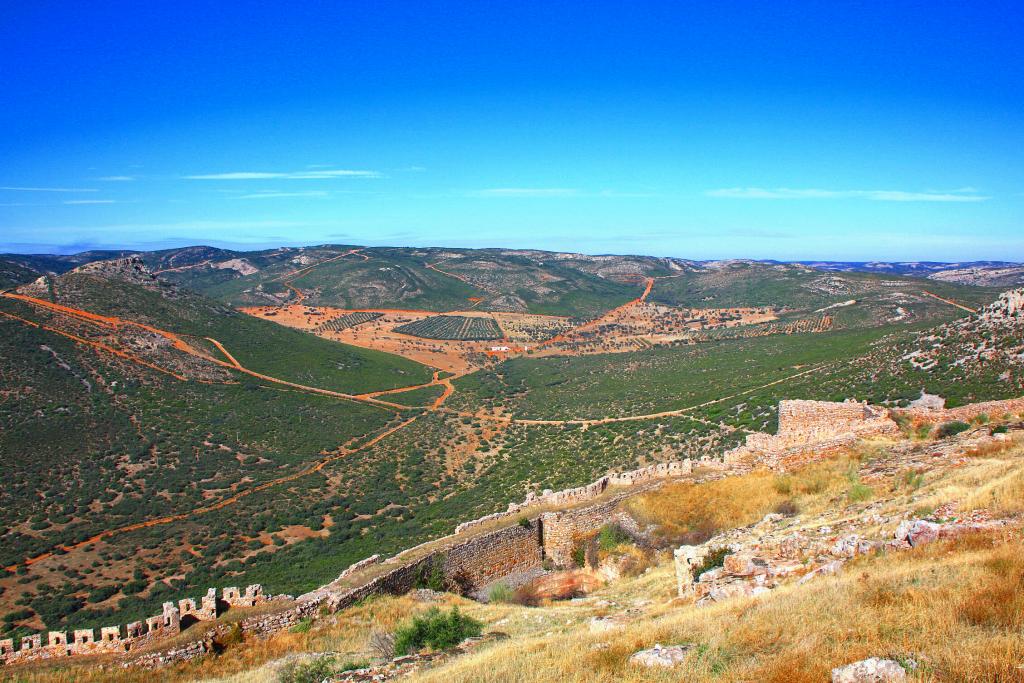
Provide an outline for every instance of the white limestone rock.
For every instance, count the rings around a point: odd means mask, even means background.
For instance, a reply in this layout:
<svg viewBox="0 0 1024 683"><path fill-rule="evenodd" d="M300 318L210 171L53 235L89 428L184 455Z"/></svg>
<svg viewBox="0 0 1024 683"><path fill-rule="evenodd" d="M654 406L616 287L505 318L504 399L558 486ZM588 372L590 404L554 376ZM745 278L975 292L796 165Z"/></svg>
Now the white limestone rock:
<svg viewBox="0 0 1024 683"><path fill-rule="evenodd" d="M657 644L652 648L639 651L633 654L628 661L633 664L648 667L675 668L684 662L693 646L688 644L671 646L664 646Z"/></svg>
<svg viewBox="0 0 1024 683"><path fill-rule="evenodd" d="M907 680L906 672L900 664L893 660L874 657L833 669L831 673L831 683L895 683L902 682Z"/></svg>

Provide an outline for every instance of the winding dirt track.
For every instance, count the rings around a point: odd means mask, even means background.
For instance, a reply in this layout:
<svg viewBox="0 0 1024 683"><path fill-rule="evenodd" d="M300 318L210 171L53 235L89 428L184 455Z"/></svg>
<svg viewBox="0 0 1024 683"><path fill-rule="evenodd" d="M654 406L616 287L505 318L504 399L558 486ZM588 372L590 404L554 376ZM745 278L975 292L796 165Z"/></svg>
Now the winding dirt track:
<svg viewBox="0 0 1024 683"><path fill-rule="evenodd" d="M499 294L500 292L470 281L466 277L447 271L443 270L438 267L448 260L443 260L433 264L425 263L425 267L438 273L458 280L474 288L493 294Z"/></svg>
<svg viewBox="0 0 1024 683"><path fill-rule="evenodd" d="M467 412L444 409L445 412L460 416L511 424L542 426L552 426L573 425L588 426L612 423L650 420L666 417L686 416L689 412L753 393L762 389L777 385L802 376L818 372L831 366L831 364L821 364L812 368L781 378L777 380L720 398L679 409L637 415L603 418L558 420L552 419L541 419L515 418L478 412Z"/></svg>
<svg viewBox="0 0 1024 683"><path fill-rule="evenodd" d="M307 392L363 402L394 409L407 410L409 406L383 401L375 397L438 385L444 387L442 394L436 398L429 409L461 416L514 424L533 425L593 425L617 422L638 421L683 415L694 410L745 395L826 368L825 364L728 396L685 408L641 415L592 419L561 420L521 419L478 413L463 412L445 409L443 404L454 392L453 375L442 379L436 370L430 383L356 395L298 384L253 371L245 367L216 339L206 337L227 360L217 359L195 348L173 333L140 323L97 314L6 291L4 296L113 329L123 326L135 326L166 338L180 351L233 370L270 382ZM56 551L70 552L118 535L146 528L167 524L216 511L234 504L248 496L320 471L330 463L373 446L416 421L418 414L389 428L355 448L342 447L307 468L238 492L215 503L188 511L106 530L90 538L74 544L57 546L54 550L27 559L19 564L30 565L51 558ZM117 349L73 335L58 329L0 311L5 316L35 327L60 334L75 341L118 356L184 381L189 379ZM601 319L621 309L643 303L652 290L655 279L648 277L642 294L637 298L584 325L597 325ZM328 261L324 261L290 275L291 280ZM327 260L333 260L358 252L353 250ZM284 283L302 297L301 291L293 287L289 282ZM13 565L5 568L13 573L19 565Z"/></svg>
<svg viewBox="0 0 1024 683"><path fill-rule="evenodd" d="M53 550L27 559L19 564L30 565L52 557L56 551L69 552L124 533L166 524L219 510L236 503L250 495L303 477L321 471L327 464L353 454L370 447L392 434L414 422L419 416L414 416L390 428L354 449L343 447L309 467L293 473L241 491L210 505L194 509L190 511L162 517L107 530L85 540L69 545L59 545ZM18 565L12 565L4 568L8 571L14 572Z"/></svg>
<svg viewBox="0 0 1024 683"><path fill-rule="evenodd" d="M644 303L651 292L652 291L655 279L651 277L644 277L645 288L640 296L621 305L588 322L572 328L565 333L558 334L548 339L538 343L533 348L538 350L559 342L566 341L570 335L599 326L608 318L620 312L638 305Z"/></svg>
<svg viewBox="0 0 1024 683"><path fill-rule="evenodd" d="M966 306L952 300L941 297L927 290L922 290L923 293L935 299L960 309L970 313L977 313L977 310Z"/></svg>
<svg viewBox="0 0 1024 683"><path fill-rule="evenodd" d="M410 407L370 397L363 397L352 394L295 383L254 371L240 364L220 342L212 338L207 338L229 361L224 361L198 350L174 333L147 325L110 316L105 316L16 293L3 293L7 297L111 329L129 326L134 326L158 335L172 342L175 349L214 364L244 373L262 380L310 393L363 402L394 410L406 410ZM5 313L8 317L52 331L79 342L113 354L144 366L170 375L182 381L188 381L188 378L155 365L130 354L101 343L87 340L66 332Z"/></svg>
<svg viewBox="0 0 1024 683"><path fill-rule="evenodd" d="M299 304L307 298L304 293L292 284L295 280L307 274L314 269L320 266L340 259L350 255L358 255L367 260L370 258L366 255L360 253L362 248L355 248L336 256L331 257L306 267L292 271L282 276L278 279L283 285L294 293L296 297L292 304Z"/></svg>

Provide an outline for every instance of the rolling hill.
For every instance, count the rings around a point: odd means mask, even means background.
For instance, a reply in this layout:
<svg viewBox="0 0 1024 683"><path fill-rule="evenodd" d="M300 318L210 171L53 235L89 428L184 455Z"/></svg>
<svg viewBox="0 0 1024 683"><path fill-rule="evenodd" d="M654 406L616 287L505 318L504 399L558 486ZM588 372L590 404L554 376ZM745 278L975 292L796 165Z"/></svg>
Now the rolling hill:
<svg viewBox="0 0 1024 683"><path fill-rule="evenodd" d="M925 391L959 402L1020 395L1018 307L1013 296L975 316L965 311L995 298L992 289L871 273L827 272L800 265L581 255L509 250L403 250L330 247L243 253L197 247L87 263L35 278L0 298L1 357L0 452L11 482L0 489L3 562L0 602L7 634L101 624L150 614L163 600L215 586L262 582L270 592L301 593L334 578L340 565L442 536L464 519L495 512L530 491L578 486L613 468L628 468L666 460L720 455L753 431L773 431L779 398L863 399L902 406ZM730 333L624 353L577 356L571 349L486 360L475 372L450 380L419 363L379 351L345 345L241 313L232 307L245 302L284 303L302 296L304 305L457 308L467 304L562 312L578 323L638 300L646 277L653 307L765 306L785 317L830 315L836 322L827 330L792 333L758 324L729 327ZM12 283L39 271L13 271Z"/></svg>

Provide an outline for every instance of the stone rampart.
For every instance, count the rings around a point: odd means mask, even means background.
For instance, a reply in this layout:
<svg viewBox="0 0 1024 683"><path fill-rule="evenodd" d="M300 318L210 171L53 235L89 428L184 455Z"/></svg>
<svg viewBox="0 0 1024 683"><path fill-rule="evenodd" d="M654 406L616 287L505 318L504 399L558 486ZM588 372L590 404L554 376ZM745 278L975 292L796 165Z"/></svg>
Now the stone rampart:
<svg viewBox="0 0 1024 683"><path fill-rule="evenodd" d="M123 653L158 640L178 634L183 628L196 621L212 621L218 617L218 603L215 589L211 588L198 604L191 598L181 599L176 606L174 602L164 602L160 614L141 621L132 622L123 627L119 625L102 627L97 641L95 629L75 629L70 638L66 632L49 631L44 646L41 634L23 637L20 648L15 649L12 639L0 640L0 663L9 664L68 656ZM236 588L224 588L221 601L229 607L251 607L270 599L263 592L262 586L255 584L247 587L243 593Z"/></svg>
<svg viewBox="0 0 1024 683"><path fill-rule="evenodd" d="M623 498L619 497L601 504L570 510L541 514L540 521L542 532L543 554L557 566L564 567L573 564L573 552L583 537L598 530L609 522L610 517Z"/></svg>
<svg viewBox="0 0 1024 683"><path fill-rule="evenodd" d="M506 511L495 513L462 523L456 527L455 533L458 534L496 520L520 513L532 507L543 506L560 506L571 505L595 499L604 493L609 486L633 486L654 480L687 475L691 473L693 468L693 460L683 460L655 464L642 468L621 473L611 472L584 486L558 491L545 490L539 494L529 492L522 503L510 503ZM709 461L700 460L701 465Z"/></svg>
<svg viewBox="0 0 1024 683"><path fill-rule="evenodd" d="M747 436L744 444L725 453L725 465L740 467L766 466L774 469L785 468L814 456L823 456L866 436L897 433L898 428L886 409L855 401L833 402L801 400L786 400L779 403L779 426L776 434L755 433Z"/></svg>
<svg viewBox="0 0 1024 683"><path fill-rule="evenodd" d="M970 404L954 408L937 408L915 407L893 410L893 414L921 422L929 422L936 424L952 421L970 421L982 415L993 417L1009 414L1024 415L1024 397L1013 399L982 402Z"/></svg>

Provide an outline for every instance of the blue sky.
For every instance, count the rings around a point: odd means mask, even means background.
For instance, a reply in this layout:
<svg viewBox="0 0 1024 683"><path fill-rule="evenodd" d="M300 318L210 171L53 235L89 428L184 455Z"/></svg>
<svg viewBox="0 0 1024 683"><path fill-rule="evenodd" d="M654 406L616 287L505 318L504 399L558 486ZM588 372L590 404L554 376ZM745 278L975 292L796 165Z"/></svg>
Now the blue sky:
<svg viewBox="0 0 1024 683"><path fill-rule="evenodd" d="M378 245L500 246L707 258L731 257L852 260L1024 260L1024 12L1018 2L750 3L443 2L203 3L6 2L0 40L0 251L66 251L98 247L152 248L200 243L244 247L333 242Z"/></svg>

